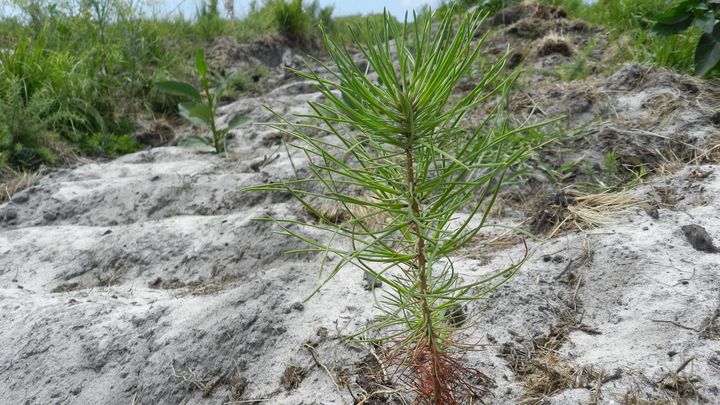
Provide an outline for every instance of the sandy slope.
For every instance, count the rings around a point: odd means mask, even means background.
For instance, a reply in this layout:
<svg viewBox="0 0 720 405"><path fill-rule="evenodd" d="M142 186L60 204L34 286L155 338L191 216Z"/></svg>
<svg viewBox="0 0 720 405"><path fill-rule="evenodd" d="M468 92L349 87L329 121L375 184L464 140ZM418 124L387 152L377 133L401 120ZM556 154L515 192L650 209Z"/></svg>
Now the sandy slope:
<svg viewBox="0 0 720 405"><path fill-rule="evenodd" d="M365 291L362 274L351 269L340 273L318 296L300 305L319 283L319 257L282 255L299 244L274 233L271 225L252 220L269 214L312 221L287 195L241 193L242 186L293 178L294 172L276 131L260 125L235 130L230 159L195 150L172 147L155 148L108 162L55 171L0 207L0 404L215 404L254 399L273 404L350 404L367 390L377 390L370 347L342 343L338 337L361 330L374 316L372 292ZM607 225L582 231L565 231L552 238L530 244L532 255L520 273L485 300L467 308L474 320L462 334L484 349L466 354L465 363L488 374L496 384L486 401L501 404L546 400L559 404L636 400L720 403L720 254L695 251L680 227L698 223L720 241L720 167L689 165L663 175L652 176L630 193L642 202L611 216ZM570 161L582 154L591 162L611 144L625 160L637 156L657 164L655 152L693 152L709 145L718 130L701 109L693 106L698 94L716 94L718 89L682 87L694 82L681 76L630 65L608 79L593 78L580 83L608 96L579 109L575 87L541 101L552 112L575 112L568 125L581 125L598 115L614 120L583 138L570 140L571 153L549 152L544 158L553 163ZM263 96L241 100L223 108L224 120L242 112L258 122L271 119L264 103L284 115L308 113L307 101L321 99L306 83L289 83ZM480 239L477 245L459 252L454 261L467 281L516 262L525 252L518 239L497 247ZM659 93L677 95L672 126L654 119L656 137L642 138L637 124L652 114L645 101L657 99ZM551 94L553 81L540 81L522 95ZM511 207L511 215L494 220L515 225L524 219L520 211ZM371 403L399 403L395 396L378 395ZM292 162L301 169L304 160L296 153ZM538 63L558 57L546 55Z"/></svg>

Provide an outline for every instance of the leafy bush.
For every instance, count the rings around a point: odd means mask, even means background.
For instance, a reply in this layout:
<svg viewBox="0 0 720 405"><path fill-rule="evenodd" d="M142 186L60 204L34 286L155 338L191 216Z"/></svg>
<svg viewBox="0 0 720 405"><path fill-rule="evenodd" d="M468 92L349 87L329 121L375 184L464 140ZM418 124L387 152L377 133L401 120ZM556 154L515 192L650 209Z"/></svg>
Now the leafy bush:
<svg viewBox="0 0 720 405"><path fill-rule="evenodd" d="M367 59L377 81L365 75L345 48L325 35L325 44L334 66L323 72L295 73L313 83L328 101L323 104L310 103L319 126L305 125L298 127L285 121L273 126L286 134L309 161L310 178L253 187L246 190L269 190L289 192L320 219L318 224L289 219L263 219L278 222L284 233L308 243L308 251L339 257L323 284L348 265L361 269L390 288L377 304L383 315L374 330L384 334L377 339L393 346L391 359L402 363L403 379L412 383L424 402L438 404L456 404L461 396L482 390L464 377L483 377L463 367L457 357L462 348L455 333L461 326L464 303L482 298L479 289L489 290L517 271L519 264L476 281L462 281L448 256L468 243L482 229L508 169L529 152L517 139L526 128L510 129L500 113L503 103L495 103L480 129L470 131L460 126L464 116L479 105L505 98L516 76L503 71L507 55L492 63L488 63L476 87L462 97L455 97L454 87L473 65L481 45L474 40L482 19L476 14L466 14L456 26L450 12L435 29L431 18L404 25L386 15L379 27L370 20L365 28L355 30L354 44ZM318 200L338 205L348 212L344 222L329 221L318 209ZM325 235L316 239L309 236L302 229ZM330 137L318 139L317 132ZM349 243L334 243L343 238Z"/></svg>
<svg viewBox="0 0 720 405"><path fill-rule="evenodd" d="M196 69L201 87L201 91L204 92L205 100L198 90L188 83L173 81L156 82L156 86L160 91L170 94L189 98L191 102L183 102L178 105L180 114L193 124L204 127L210 131L211 136L194 136L186 138L185 144L201 143L213 146L217 154L225 151L225 141L228 132L247 122L249 118L239 115L231 119L225 127L219 127L216 122L216 112L219 101L227 88L228 78L219 79L211 91L210 76L203 50L199 49L196 53Z"/></svg>
<svg viewBox="0 0 720 405"><path fill-rule="evenodd" d="M657 17L653 30L660 35L674 35L686 30L694 23L702 32L694 52L694 65L695 73L702 76L707 74L712 70L720 66L720 25L717 21L720 13L720 2L713 0L684 0L666 12Z"/></svg>

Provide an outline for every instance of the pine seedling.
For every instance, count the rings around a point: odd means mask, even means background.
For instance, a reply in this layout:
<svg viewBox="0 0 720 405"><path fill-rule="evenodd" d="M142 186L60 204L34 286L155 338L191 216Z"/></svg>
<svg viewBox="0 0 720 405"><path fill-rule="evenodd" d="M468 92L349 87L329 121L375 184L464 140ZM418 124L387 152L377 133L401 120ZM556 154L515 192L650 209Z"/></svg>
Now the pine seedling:
<svg viewBox="0 0 720 405"><path fill-rule="evenodd" d="M176 81L164 81L156 82L155 86L162 92L190 99L190 101L178 103L179 114L193 124L206 128L210 131L210 136L204 136L196 135L185 138L181 145L203 144L212 145L217 153L225 152L225 143L228 132L248 122L249 118L242 115L236 115L225 127L220 127L216 121L216 115L219 102L227 87L229 77L219 78L214 86L211 85L211 74L206 63L203 49L198 49L195 56L195 66L201 88L199 91L190 84Z"/></svg>
<svg viewBox="0 0 720 405"><path fill-rule="evenodd" d="M418 403L454 404L482 392L481 374L462 365L460 354L467 346L460 344L457 331L464 326L462 307L508 279L522 262L480 280L464 281L451 262L450 255L470 242L484 226L507 172L530 152L518 139L528 127L511 129L500 108L516 76L504 70L507 54L487 66L474 88L462 96L453 89L474 65L485 37L476 38L483 16L469 13L456 24L450 12L436 25L431 18L400 23L386 13L379 26L370 19L364 28L351 31L353 43L368 63L368 68L360 68L349 51L324 34L324 39L332 67L317 60L322 72L294 72L313 83L326 100L321 104L310 103L314 113L304 116L306 124L293 124L276 115L281 122L272 126L288 135L291 145L307 159L308 177L245 189L288 192L319 219L315 222L278 218L263 218L277 223L283 233L306 242L309 248L293 252L321 252L323 280L314 295L345 266L363 270L382 283L384 292L375 296L381 315L372 332L387 350L397 377L414 387ZM465 115L480 106L487 107L482 124L474 131L463 127ZM347 213L341 221L329 220L319 207L326 203L338 205Z"/></svg>

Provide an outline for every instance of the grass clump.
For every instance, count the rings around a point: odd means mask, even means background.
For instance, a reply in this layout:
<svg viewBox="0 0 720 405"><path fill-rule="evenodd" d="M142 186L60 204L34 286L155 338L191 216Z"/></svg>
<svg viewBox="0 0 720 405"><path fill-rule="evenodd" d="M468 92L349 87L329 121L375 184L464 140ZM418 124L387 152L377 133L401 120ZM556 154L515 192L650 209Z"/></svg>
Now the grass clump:
<svg viewBox="0 0 720 405"><path fill-rule="evenodd" d="M323 65L324 72L295 72L315 85L328 102L311 105L315 113L307 117L321 124L297 126L284 121L274 126L292 139L292 146L309 159L310 178L253 187L246 190L269 190L289 192L320 220L317 224L288 219L266 219L278 222L284 233L308 243L308 250L339 258L329 271L324 285L345 266L354 266L382 282L387 291L377 303L383 315L374 329L381 335L377 339L391 347L389 355L399 369L398 375L415 389L421 403L454 404L482 392L482 373L463 367L459 356L465 346L457 338L461 308L508 278L520 265L512 266L488 277L473 281L462 281L448 256L468 243L483 227L508 170L529 152L516 140L527 127L511 129L501 114L502 103L516 76L503 71L508 54L487 65L476 86L463 96L456 96L455 87L473 66L484 38L478 44L475 39L482 19L478 13L468 13L455 25L452 13L446 13L436 28L431 18L400 24L386 13L380 26L370 19L364 28L352 31L352 41L367 60L371 76L357 65L349 52L326 34L324 39L333 67ZM470 131L461 125L466 114L480 105L495 105L478 129ZM324 201L341 205L346 211L343 222L328 220L317 208ZM324 234L316 240L300 229ZM467 382L468 374L479 384ZM329 137L316 138L318 132Z"/></svg>
<svg viewBox="0 0 720 405"><path fill-rule="evenodd" d="M316 41L319 37L319 27L322 26L327 30L332 30L332 18L333 6L320 7L318 0L315 0L309 3L304 3L303 0L268 0L265 6L271 9L275 25L279 33L296 45L307 48L315 47L317 45Z"/></svg>

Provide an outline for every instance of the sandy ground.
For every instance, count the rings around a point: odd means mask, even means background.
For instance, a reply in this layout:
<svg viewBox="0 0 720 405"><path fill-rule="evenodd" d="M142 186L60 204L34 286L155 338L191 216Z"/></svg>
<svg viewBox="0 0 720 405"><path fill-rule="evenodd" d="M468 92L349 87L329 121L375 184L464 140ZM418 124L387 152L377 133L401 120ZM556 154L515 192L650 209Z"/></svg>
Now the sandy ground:
<svg viewBox="0 0 720 405"><path fill-rule="evenodd" d="M285 256L284 251L303 246L274 232L274 226L252 220L267 215L312 220L288 195L240 192L241 187L295 176L278 132L259 124L234 131L228 158L186 148L161 147L101 163L56 170L0 207L0 404L219 404L248 403L287 404L353 404L380 390L403 390L382 379L371 347L339 340L367 326L375 315L372 292L365 290L362 273L348 267L313 299L303 302L321 281L318 256ZM570 226L545 240L529 241L531 257L516 276L487 298L466 308L473 320L461 333L481 349L466 355L463 362L484 372L495 382L486 403L720 403L720 254L695 249L682 227L699 224L718 242L720 236L720 167L706 163L719 129L709 113L719 90L685 77L632 64L606 79L600 75L566 85L553 97L554 80L529 76L533 85L516 98L535 97L547 115L571 112L568 128L593 124L590 131L537 158L558 165L582 157L598 163L610 144L624 163L636 158L655 170L628 193L635 202L605 218L606 224L581 230ZM307 83L288 82L280 72L276 89L223 107L223 120L242 112L258 123L272 119L264 103L283 115L308 113L307 101L322 101ZM470 281L520 260L526 250L518 237L493 239L499 232L490 228L476 243L452 257L464 280ZM520 226L527 215L511 205L494 222ZM564 55L528 56L528 64L563 64ZM377 394L366 403L402 403L401 394ZM510 25L505 35L515 35L530 17ZM595 90L590 101L577 95L585 87ZM298 169L305 163L298 153L291 160ZM657 157L675 154L674 166ZM670 110L653 119L659 105Z"/></svg>

